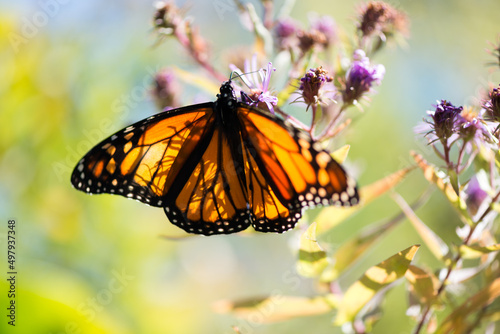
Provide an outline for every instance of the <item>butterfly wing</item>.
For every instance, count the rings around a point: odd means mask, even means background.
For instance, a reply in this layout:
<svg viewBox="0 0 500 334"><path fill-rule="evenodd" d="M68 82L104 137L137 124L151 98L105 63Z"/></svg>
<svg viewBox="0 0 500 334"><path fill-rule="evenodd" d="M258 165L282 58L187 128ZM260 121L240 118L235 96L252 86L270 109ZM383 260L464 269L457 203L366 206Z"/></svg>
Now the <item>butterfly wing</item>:
<svg viewBox="0 0 500 334"><path fill-rule="evenodd" d="M201 158L197 160L194 170L180 175L177 181L179 192L170 192L164 211L171 222L188 232L207 235L216 234L227 234L236 232L246 229L252 221L251 214L248 203L248 193L244 179L244 171L241 161L233 152L227 136L221 128L215 127L211 135L207 139L208 145L205 151L201 153Z"/></svg>
<svg viewBox="0 0 500 334"><path fill-rule="evenodd" d="M213 103L205 103L161 113L134 124L116 133L99 144L80 160L73 172L71 180L74 187L85 192L94 194L105 193L117 194L138 200L149 205L163 207L168 193L180 173L186 173L186 166L196 150L199 151L214 124Z"/></svg>
<svg viewBox="0 0 500 334"><path fill-rule="evenodd" d="M241 104L237 114L242 124L243 151L246 158L246 171L250 205L254 220L253 226L256 230L265 231L283 232L293 227L301 216L302 208L330 204L347 206L356 204L359 200L358 193L354 181L333 158L308 136L274 116L265 114L259 110Z"/></svg>

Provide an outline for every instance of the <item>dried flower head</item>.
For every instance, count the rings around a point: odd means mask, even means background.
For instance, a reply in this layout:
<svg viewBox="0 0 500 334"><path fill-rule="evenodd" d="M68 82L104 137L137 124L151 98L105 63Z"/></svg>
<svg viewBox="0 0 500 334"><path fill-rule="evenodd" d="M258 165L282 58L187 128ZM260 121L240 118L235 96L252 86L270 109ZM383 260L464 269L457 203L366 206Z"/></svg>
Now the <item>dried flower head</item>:
<svg viewBox="0 0 500 334"><path fill-rule="evenodd" d="M173 70L169 69L164 69L155 74L154 80L153 95L158 106L161 110L167 109L171 109L179 106L178 96L180 91L180 88L175 74Z"/></svg>
<svg viewBox="0 0 500 334"><path fill-rule="evenodd" d="M367 37L375 35L379 35L383 39L394 34L399 33L406 36L408 33L408 20L406 14L398 10L386 3L381 1L371 1L360 8L360 15L358 29L363 37Z"/></svg>
<svg viewBox="0 0 500 334"><path fill-rule="evenodd" d="M343 92L343 100L345 104L355 104L363 94L369 91L374 84L380 85L381 82L385 73L385 67L382 65L371 65L368 57L366 57L365 52L361 50L355 50L353 58L354 60L351 65L346 74L345 88Z"/></svg>
<svg viewBox="0 0 500 334"><path fill-rule="evenodd" d="M153 19L153 24L156 29L163 34L168 35L172 35L181 25L183 20L182 16L179 11L175 4L171 1L160 1L156 3L156 10Z"/></svg>
<svg viewBox="0 0 500 334"><path fill-rule="evenodd" d="M299 90L302 91L302 96L305 102L308 106L322 102L321 97L321 90L327 82L332 82L333 78L327 75L328 72L320 66L319 68L311 69L300 79L301 83Z"/></svg>
<svg viewBox="0 0 500 334"><path fill-rule="evenodd" d="M426 112L432 117L432 121L426 121L431 125L431 129L430 133L433 133L438 139L442 140L446 140L458 131L459 127L463 124L460 114L464 107L456 107L449 102L445 100L440 100L438 104L433 107L437 108L433 111Z"/></svg>
<svg viewBox="0 0 500 334"><path fill-rule="evenodd" d="M302 30L297 33L298 43L299 48L303 54L305 54L316 46L323 46L327 44L327 39L324 33L320 32L316 30L304 31L306 30Z"/></svg>

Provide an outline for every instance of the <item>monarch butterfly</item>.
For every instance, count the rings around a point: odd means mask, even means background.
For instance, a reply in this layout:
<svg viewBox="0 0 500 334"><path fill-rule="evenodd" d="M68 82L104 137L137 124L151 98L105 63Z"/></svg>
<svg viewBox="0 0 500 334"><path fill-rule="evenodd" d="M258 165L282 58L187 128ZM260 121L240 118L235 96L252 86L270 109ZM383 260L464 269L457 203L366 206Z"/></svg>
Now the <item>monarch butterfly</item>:
<svg viewBox="0 0 500 334"><path fill-rule="evenodd" d="M230 80L221 85L216 101L188 106L160 113L131 125L107 138L92 149L79 161L72 174L71 181L75 189L94 194L107 193L120 195L140 201L149 205L163 208L170 221L187 232L206 235L235 233L252 225L256 231L281 233L292 228L301 217L303 208L312 206L333 204L347 206L356 204L359 200L355 182L334 159L306 134L272 114L237 101Z"/></svg>

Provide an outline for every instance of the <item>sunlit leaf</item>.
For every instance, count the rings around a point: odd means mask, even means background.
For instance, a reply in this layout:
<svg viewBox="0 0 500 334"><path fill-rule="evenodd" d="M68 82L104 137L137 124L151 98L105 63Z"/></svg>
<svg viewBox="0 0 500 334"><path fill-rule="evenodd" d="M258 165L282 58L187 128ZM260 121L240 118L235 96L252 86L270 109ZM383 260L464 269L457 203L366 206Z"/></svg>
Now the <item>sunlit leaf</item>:
<svg viewBox="0 0 500 334"><path fill-rule="evenodd" d="M298 317L322 314L329 312L334 308L336 303L335 298L331 295L311 298L294 296L287 296L276 294L270 297L250 299L239 301L220 301L214 304L213 309L219 313L232 313L237 316L242 318L256 320L260 323L269 323L276 322Z"/></svg>
<svg viewBox="0 0 500 334"><path fill-rule="evenodd" d="M454 208L459 212L461 216L468 224L472 225L473 223L471 218L467 210L466 204L464 200L460 198L455 190L451 185L449 180L445 179L446 175L438 170L435 166L429 163L420 155L412 151L411 154L414 159L422 170L426 179L430 182L436 185L445 195Z"/></svg>
<svg viewBox="0 0 500 334"><path fill-rule="evenodd" d="M347 218L375 199L386 193L389 190L393 188L400 183L413 168L414 167L407 167L409 168L402 169L384 178L364 187L359 190L360 203L358 205L351 207L342 207L330 206L323 209L315 220L318 224L317 233L320 234L334 227Z"/></svg>
<svg viewBox="0 0 500 334"><path fill-rule="evenodd" d="M463 333L468 327L468 316L480 311L492 303L497 298L500 296L500 278L498 278L474 295L466 300L466 301L452 312L441 324L436 333L443 334L454 332L455 333Z"/></svg>
<svg viewBox="0 0 500 334"><path fill-rule="evenodd" d="M322 281L334 281L345 269L349 267L357 260L376 242L381 239L381 237L391 231L398 221L392 220L380 226L369 226L361 231L358 235L343 244L338 248L333 257L334 259L334 264L331 269L324 272L322 276Z"/></svg>
<svg viewBox="0 0 500 334"><path fill-rule="evenodd" d="M462 245L460 247L460 251L462 258L467 259L473 259L478 258L486 254L499 251L500 249L500 244L496 244L494 245L486 246L472 245L474 246Z"/></svg>
<svg viewBox="0 0 500 334"><path fill-rule="evenodd" d="M439 285L439 280L431 273L429 273L423 269L411 264L405 274L405 276L410 285L409 286L410 293L417 298L420 304L426 305L430 305L433 301L437 294L437 290Z"/></svg>
<svg viewBox="0 0 500 334"><path fill-rule="evenodd" d="M331 153L331 156L339 163L343 163L347 157L350 149L350 145L345 145Z"/></svg>
<svg viewBox="0 0 500 334"><path fill-rule="evenodd" d="M396 254L367 270L361 278L349 287L339 305L337 316L335 322L338 325L348 322L352 322L358 313L375 295L379 291L385 287L403 276L407 270L420 245L414 245Z"/></svg>
<svg viewBox="0 0 500 334"><path fill-rule="evenodd" d="M327 255L316 240L316 223L312 223L306 231L301 236L299 252L299 260L297 264L297 272L304 277L318 277L327 266L328 262Z"/></svg>
<svg viewBox="0 0 500 334"><path fill-rule="evenodd" d="M440 237L436 234L422 221L418 217L411 208L406 202L400 195L395 193L391 196L405 214L429 249L439 260L443 260L449 252L449 248Z"/></svg>

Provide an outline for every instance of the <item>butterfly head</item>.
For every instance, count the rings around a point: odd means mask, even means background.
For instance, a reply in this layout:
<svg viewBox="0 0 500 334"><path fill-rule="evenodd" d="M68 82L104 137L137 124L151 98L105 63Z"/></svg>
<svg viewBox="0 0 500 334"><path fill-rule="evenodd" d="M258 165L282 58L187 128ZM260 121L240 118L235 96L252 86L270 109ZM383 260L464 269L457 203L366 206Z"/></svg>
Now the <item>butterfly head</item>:
<svg viewBox="0 0 500 334"><path fill-rule="evenodd" d="M216 102L219 107L233 109L236 107L237 103L236 97L235 97L233 88L231 84L231 80L230 80L223 83L220 88L220 92L217 96L217 102Z"/></svg>

